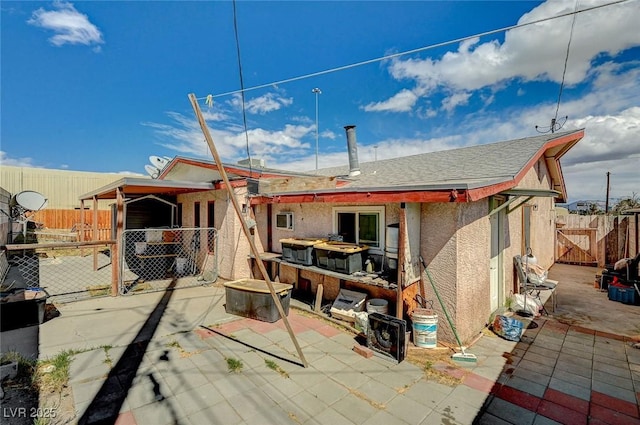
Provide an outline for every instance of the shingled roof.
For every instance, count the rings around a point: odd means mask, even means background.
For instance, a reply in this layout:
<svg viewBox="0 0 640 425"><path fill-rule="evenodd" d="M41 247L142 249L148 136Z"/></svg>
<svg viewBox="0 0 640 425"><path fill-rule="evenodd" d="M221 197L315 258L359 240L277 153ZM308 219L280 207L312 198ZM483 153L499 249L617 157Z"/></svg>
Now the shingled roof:
<svg viewBox="0 0 640 425"><path fill-rule="evenodd" d="M317 170L320 176L337 176L340 182L335 188L293 192L269 193L269 199L254 199L253 203L292 202L351 202L372 201L440 202L448 200L455 190L462 195L455 200L461 202L477 200L507 190L516 188L528 170L541 158L546 162L551 178L551 189L560 193L557 199L561 201L567 196L559 159L584 136L584 130L580 129L512 140L394 158L372 162L359 163L361 174L349 177L349 166L345 165Z"/></svg>
<svg viewBox="0 0 640 425"><path fill-rule="evenodd" d="M514 180L518 174L524 170L529 162L551 141L577 132L569 131L560 133L556 133L486 144L388 159L374 162L360 163L361 175L349 177L349 165L322 169L318 173L327 176L339 176L351 182L343 188L356 189L420 189L424 190L444 188L449 189L471 189Z"/></svg>

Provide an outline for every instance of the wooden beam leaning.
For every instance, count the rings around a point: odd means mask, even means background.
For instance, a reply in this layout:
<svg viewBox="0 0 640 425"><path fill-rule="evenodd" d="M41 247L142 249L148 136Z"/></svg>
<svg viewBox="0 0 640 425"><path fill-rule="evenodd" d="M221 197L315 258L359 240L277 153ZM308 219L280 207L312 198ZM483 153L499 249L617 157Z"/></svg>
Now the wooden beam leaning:
<svg viewBox="0 0 640 425"><path fill-rule="evenodd" d="M254 241L251 237L249 228L243 216L240 205L231 186L227 175L214 143L200 109L195 95L192 93L188 95L200 126L217 167L229 193L233 206L242 225L243 231L249 243L253 255L267 285L279 313L294 345L297 351L299 357L304 367L308 367L308 364L293 331L272 283Z"/></svg>

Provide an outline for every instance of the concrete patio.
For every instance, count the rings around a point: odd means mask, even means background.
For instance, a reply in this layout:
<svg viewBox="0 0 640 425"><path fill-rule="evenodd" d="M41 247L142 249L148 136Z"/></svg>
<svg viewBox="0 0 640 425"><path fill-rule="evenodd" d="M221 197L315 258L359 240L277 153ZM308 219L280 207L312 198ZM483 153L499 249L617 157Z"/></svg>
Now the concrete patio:
<svg viewBox="0 0 640 425"><path fill-rule="evenodd" d="M310 367L302 367L282 321L267 323L225 314L224 288L219 285L113 298L99 298L58 306L61 315L39 326L34 347L40 358L53 356L64 350L83 351L73 357L70 380L75 416L71 423L164 424L428 424L439 423L462 424L480 423L495 424L611 423L640 424L640 350L633 348L626 337L639 323L640 308L606 300L606 295L593 288L593 270L556 264L550 271L550 278L559 281L557 310L535 320L518 343L506 341L487 330L468 350L479 358L476 364L460 365L441 355L418 365L405 360L398 364L378 356L367 358L353 351L356 335L303 309L291 308L288 318ZM588 299L587 310L602 305L605 323L600 323L595 315L576 313L577 291ZM240 361L243 367L231 373L229 359ZM3 333L3 351L8 347Z"/></svg>

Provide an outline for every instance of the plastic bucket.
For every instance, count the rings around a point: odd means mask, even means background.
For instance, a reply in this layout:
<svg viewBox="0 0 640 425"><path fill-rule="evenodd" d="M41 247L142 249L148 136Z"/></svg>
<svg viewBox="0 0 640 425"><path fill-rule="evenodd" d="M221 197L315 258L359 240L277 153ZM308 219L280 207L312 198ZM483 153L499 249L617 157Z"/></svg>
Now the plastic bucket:
<svg viewBox="0 0 640 425"><path fill-rule="evenodd" d="M367 302L366 309L368 313L375 313L388 314L388 301L384 299L379 299L375 298L371 299Z"/></svg>
<svg viewBox="0 0 640 425"><path fill-rule="evenodd" d="M187 263L187 258L178 257L177 259L176 257L176 271L178 274L182 274L186 272L185 271Z"/></svg>
<svg viewBox="0 0 640 425"><path fill-rule="evenodd" d="M147 243L145 242L135 242L135 253L139 255L145 254L144 253L147 247Z"/></svg>
<svg viewBox="0 0 640 425"><path fill-rule="evenodd" d="M437 331L438 315L432 310L419 308L413 311L411 316L413 324L413 335L414 343L417 347L428 348L437 348Z"/></svg>

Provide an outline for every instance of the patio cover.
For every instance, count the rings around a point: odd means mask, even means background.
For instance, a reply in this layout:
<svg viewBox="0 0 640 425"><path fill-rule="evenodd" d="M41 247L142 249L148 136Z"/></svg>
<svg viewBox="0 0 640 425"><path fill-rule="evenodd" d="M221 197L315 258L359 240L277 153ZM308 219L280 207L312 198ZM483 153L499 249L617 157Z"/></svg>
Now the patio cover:
<svg viewBox="0 0 640 425"><path fill-rule="evenodd" d="M159 180L147 178L125 177L121 179L78 197L80 201L91 200L95 198L99 200L110 199L116 199L118 190L123 194L134 197L148 195L176 195L182 193L211 190L213 190L214 186L213 182L200 182L165 180Z"/></svg>

